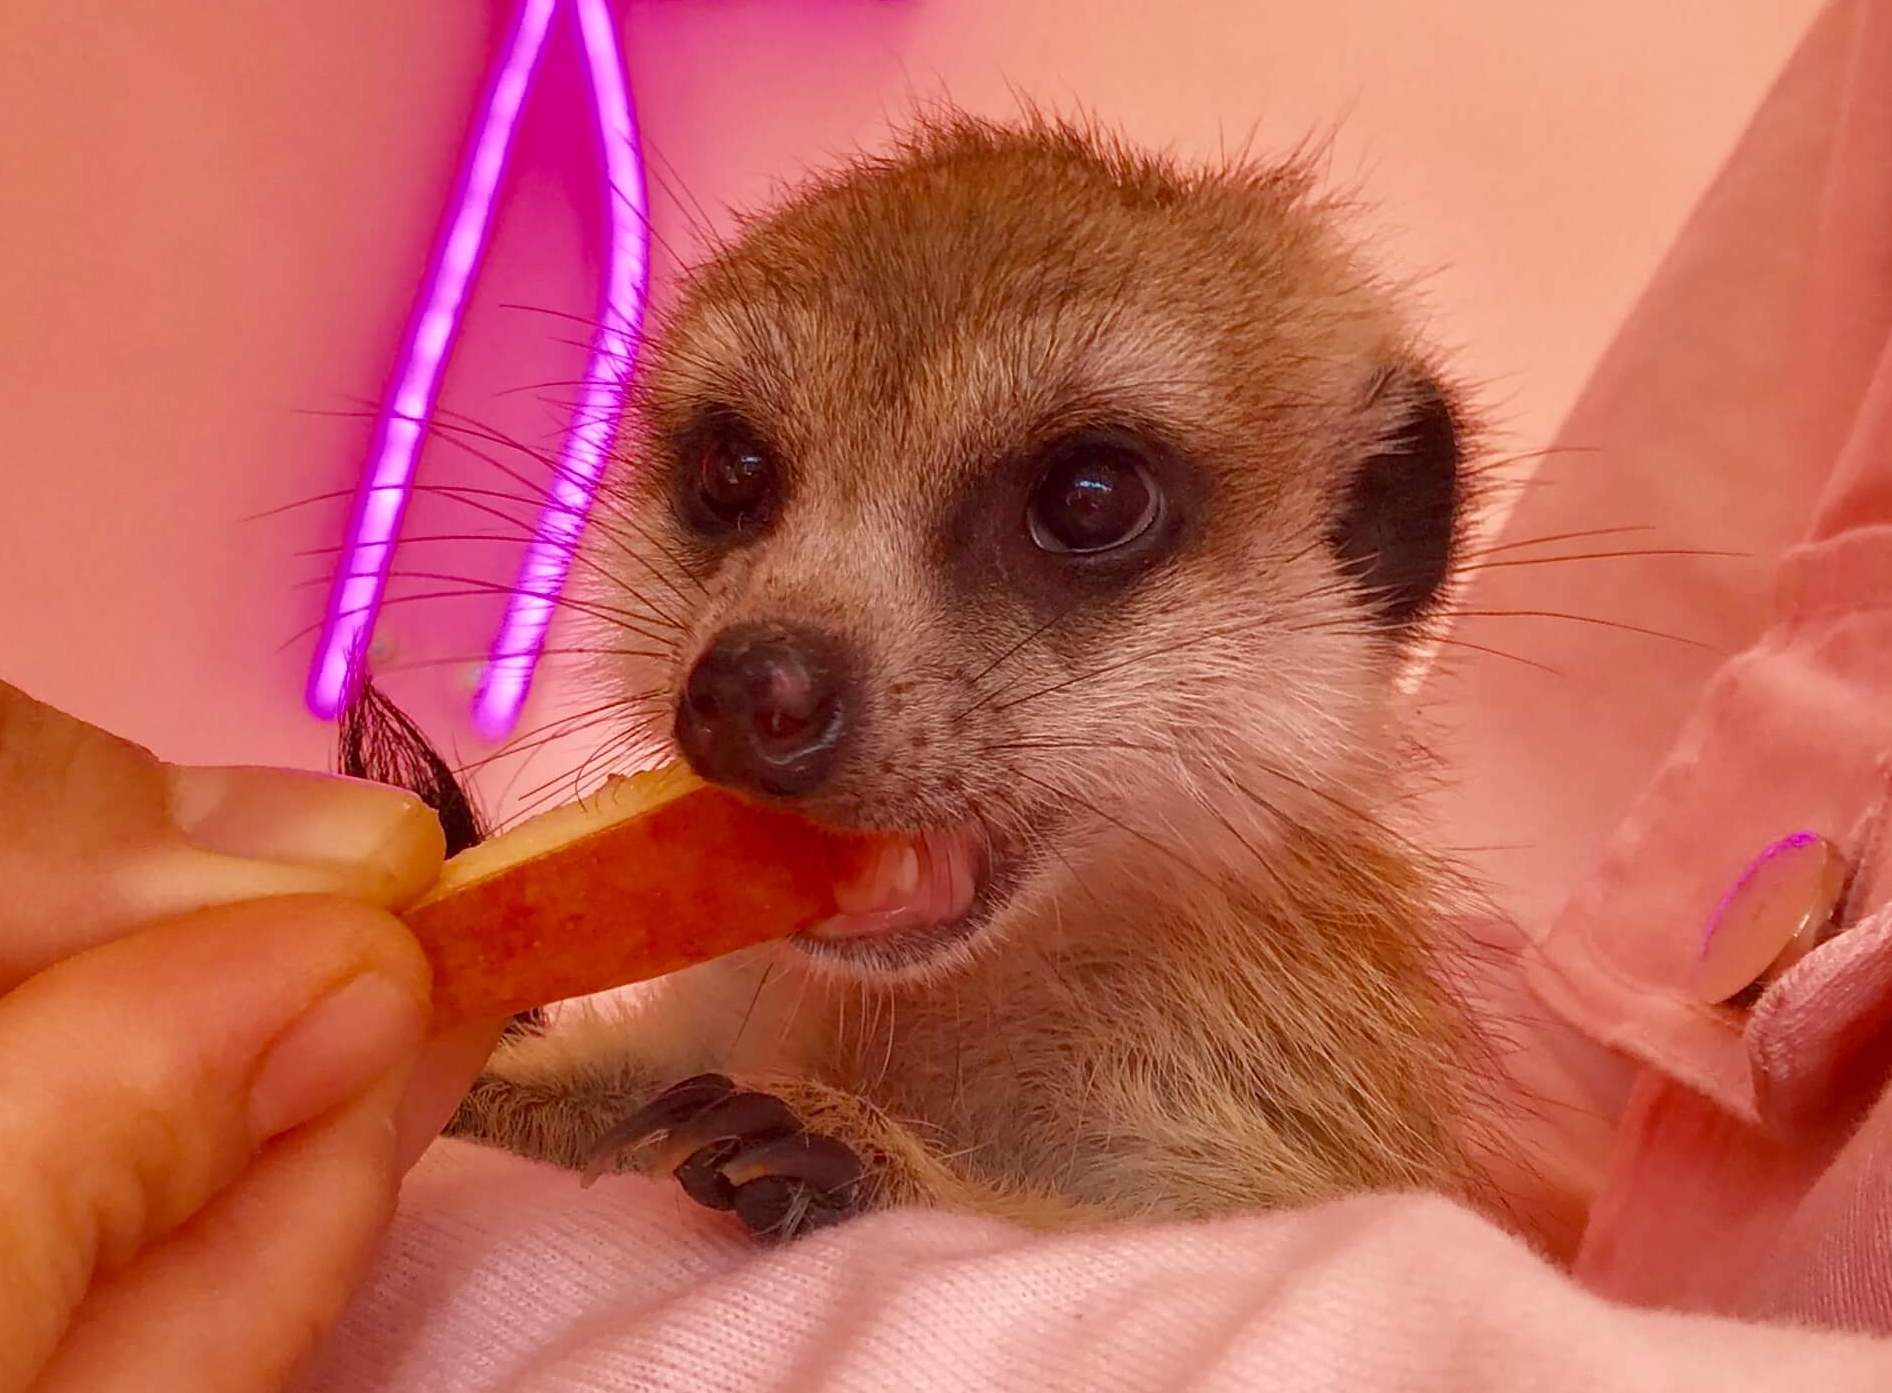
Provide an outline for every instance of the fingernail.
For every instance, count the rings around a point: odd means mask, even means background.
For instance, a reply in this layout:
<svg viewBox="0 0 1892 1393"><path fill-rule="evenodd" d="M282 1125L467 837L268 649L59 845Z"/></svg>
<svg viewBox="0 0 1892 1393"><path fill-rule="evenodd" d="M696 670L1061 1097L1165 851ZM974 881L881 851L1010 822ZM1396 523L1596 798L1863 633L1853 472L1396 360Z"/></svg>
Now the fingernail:
<svg viewBox="0 0 1892 1393"><path fill-rule="evenodd" d="M356 977L315 1003L267 1049L252 1080L249 1111L254 1135L261 1141L299 1125L358 1095L418 1049L425 1030L424 1008L411 991L372 971Z"/></svg>
<svg viewBox="0 0 1892 1393"><path fill-rule="evenodd" d="M173 766L167 771L170 815L189 841L201 849L252 860L312 864L357 863L412 857L417 844L437 835L437 818L419 799L404 791L377 784L308 772L251 767Z"/></svg>

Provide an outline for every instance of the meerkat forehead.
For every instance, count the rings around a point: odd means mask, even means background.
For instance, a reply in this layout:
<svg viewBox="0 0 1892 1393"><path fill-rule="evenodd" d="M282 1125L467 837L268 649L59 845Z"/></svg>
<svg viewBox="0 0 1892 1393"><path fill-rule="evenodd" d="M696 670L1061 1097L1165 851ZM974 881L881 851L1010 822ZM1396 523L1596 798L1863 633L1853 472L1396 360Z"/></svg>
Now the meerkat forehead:
<svg viewBox="0 0 1892 1393"><path fill-rule="evenodd" d="M993 581L996 552L975 522L1004 498L1005 471L1087 427L1126 432L1180 463L1175 483L1191 499L1191 566L1148 585L1249 583L1270 549L1322 537L1398 633L1438 599L1462 509L1462 420L1408 327L1400 303L1343 235L1305 164L1187 169L1070 127L1039 121L1015 129L956 119L923 129L886 157L856 161L746 224L740 236L692 277L651 358L633 447L659 479L709 417L734 417L764 442L794 496L763 547L713 558L742 568L766 550L775 572L853 576L853 589L878 591L882 610L957 575L962 593ZM1065 600L1058 587L1029 587L1041 612Z"/></svg>
<svg viewBox="0 0 1892 1393"><path fill-rule="evenodd" d="M904 482L938 495L1000 454L1090 423L1133 424L1209 461L1235 460L1234 483L1275 489L1317 476L1372 435L1371 385L1403 352L1397 315L1296 168L1187 172L1059 127L1001 130L964 121L920 135L894 158L861 163L748 226L739 241L698 276L671 328L649 399L657 426L677 430L709 401L766 424L775 444L836 492L886 497Z"/></svg>

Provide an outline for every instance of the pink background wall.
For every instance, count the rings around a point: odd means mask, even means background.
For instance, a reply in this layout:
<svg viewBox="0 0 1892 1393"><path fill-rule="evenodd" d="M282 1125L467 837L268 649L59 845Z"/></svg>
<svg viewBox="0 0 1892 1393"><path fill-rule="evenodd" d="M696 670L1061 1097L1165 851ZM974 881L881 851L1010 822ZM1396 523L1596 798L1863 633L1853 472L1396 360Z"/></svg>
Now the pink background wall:
<svg viewBox="0 0 1892 1393"><path fill-rule="evenodd" d="M180 758L325 763L329 731L304 713L299 697L328 558L296 554L338 542L344 504L332 499L259 522L246 516L352 486L369 428L343 412L379 397L504 9L458 0L256 0L212 6L178 0L8 0L0 45L0 591L0 675ZM1441 331L1493 390L1518 449L1544 444L1598 351L1816 8L1815 0L1595 0L1584 6L1519 5L1513 0L1141 3L1137 0L631 0L624 22L631 83L652 153L659 276L695 242L674 194L680 182L708 209L749 202L831 153L874 142L910 99L947 93L978 112L1006 113L1019 91L1052 108L1082 104L1141 139L1208 154L1255 131L1263 149L1339 124L1335 173L1369 193L1393 264L1427 270ZM561 416L529 385L573 376L572 326L506 303L590 313L597 241L582 166L557 155L583 110L576 92L541 94L444 403L534 443L547 444ZM488 598L395 604L384 618L389 664L411 663L390 684L465 754L479 748L462 716L470 672L500 609ZM402 553L403 566L502 579L515 561L507 547L466 541ZM422 462L428 477L494 483L492 471L435 449ZM419 508L409 531L467 531L467 515ZM555 668L528 723L558 700Z"/></svg>

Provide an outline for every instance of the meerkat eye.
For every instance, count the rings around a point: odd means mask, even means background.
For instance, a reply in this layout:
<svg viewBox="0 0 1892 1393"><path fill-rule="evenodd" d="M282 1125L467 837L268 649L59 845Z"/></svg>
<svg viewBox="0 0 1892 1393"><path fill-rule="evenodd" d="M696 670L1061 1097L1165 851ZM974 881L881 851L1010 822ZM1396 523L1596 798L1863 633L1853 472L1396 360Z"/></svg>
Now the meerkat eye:
<svg viewBox="0 0 1892 1393"><path fill-rule="evenodd" d="M684 492L693 523L706 532L738 532L752 530L769 521L779 497L780 471L770 451L745 425L732 417L717 417L707 422L693 434L683 452Z"/></svg>
<svg viewBox="0 0 1892 1393"><path fill-rule="evenodd" d="M1148 532L1163 511L1163 495L1143 458L1125 443L1087 435L1067 441L1054 448L1027 505L1027 524L1032 541L1046 552L1083 554L1107 551L1126 545Z"/></svg>

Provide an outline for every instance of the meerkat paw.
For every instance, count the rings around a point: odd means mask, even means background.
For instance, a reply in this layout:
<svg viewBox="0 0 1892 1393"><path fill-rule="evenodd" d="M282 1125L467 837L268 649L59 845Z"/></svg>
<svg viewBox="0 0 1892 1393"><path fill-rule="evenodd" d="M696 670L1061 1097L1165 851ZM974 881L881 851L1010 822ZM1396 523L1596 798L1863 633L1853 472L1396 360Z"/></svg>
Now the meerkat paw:
<svg viewBox="0 0 1892 1393"><path fill-rule="evenodd" d="M866 1206L868 1172L853 1148L837 1138L812 1129L792 1106L776 1093L747 1090L721 1074L701 1074L667 1088L598 1138L583 1170L586 1185L608 1171L629 1168L651 1175L672 1174L691 1200L713 1210L732 1211L751 1233L769 1240L787 1240L843 1220Z"/></svg>

